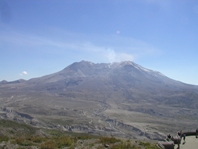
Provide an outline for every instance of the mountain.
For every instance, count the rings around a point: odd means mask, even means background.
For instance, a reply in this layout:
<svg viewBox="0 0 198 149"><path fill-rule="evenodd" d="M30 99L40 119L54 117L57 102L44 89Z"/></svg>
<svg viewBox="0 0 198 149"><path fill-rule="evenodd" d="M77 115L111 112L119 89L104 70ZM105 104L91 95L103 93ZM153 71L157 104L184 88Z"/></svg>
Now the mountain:
<svg viewBox="0 0 198 149"><path fill-rule="evenodd" d="M131 61L126 61L118 63L107 63L95 64L91 62L82 61L80 62L75 62L59 72L41 77L28 80L19 80L11 82L4 81L0 82L0 100L1 104L0 109L0 117L6 119L11 119L31 124L38 127L59 128L70 131L80 131L97 134L113 134L117 136L149 138L160 138L164 133L184 127L189 129L196 126L198 102L198 86L186 84L169 78L159 72L147 69ZM177 125L178 120L181 122Z"/></svg>

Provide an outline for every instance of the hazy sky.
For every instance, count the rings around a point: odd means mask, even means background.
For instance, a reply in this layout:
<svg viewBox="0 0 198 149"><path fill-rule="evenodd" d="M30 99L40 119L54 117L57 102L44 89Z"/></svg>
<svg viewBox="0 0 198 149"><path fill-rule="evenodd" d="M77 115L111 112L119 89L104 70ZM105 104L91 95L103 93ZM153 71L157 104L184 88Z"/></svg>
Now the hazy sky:
<svg viewBox="0 0 198 149"><path fill-rule="evenodd" d="M96 63L105 63L129 60L149 69L156 70L173 79L192 84L198 84L198 0L0 0L0 80L6 80L10 81L20 79L28 79L38 77L59 71L74 62L84 60Z"/></svg>

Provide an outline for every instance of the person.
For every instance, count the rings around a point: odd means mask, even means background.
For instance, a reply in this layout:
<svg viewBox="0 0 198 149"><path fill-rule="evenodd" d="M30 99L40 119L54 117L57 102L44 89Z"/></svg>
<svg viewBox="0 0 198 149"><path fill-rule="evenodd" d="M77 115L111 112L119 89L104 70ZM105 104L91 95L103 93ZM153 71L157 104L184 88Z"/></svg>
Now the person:
<svg viewBox="0 0 198 149"><path fill-rule="evenodd" d="M183 134L183 139L185 142L186 135L187 134Z"/></svg>
<svg viewBox="0 0 198 149"><path fill-rule="evenodd" d="M180 145L181 139L179 136L177 142L178 148L176 149L180 149Z"/></svg>
<svg viewBox="0 0 198 149"><path fill-rule="evenodd" d="M170 141L171 138L171 135L169 134L168 133L167 137Z"/></svg>
<svg viewBox="0 0 198 149"><path fill-rule="evenodd" d="M182 130L178 132L178 136L179 136L181 140L183 135L183 134Z"/></svg>
<svg viewBox="0 0 198 149"><path fill-rule="evenodd" d="M184 140L183 144L187 143L185 142L186 134L183 134L183 142Z"/></svg>
<svg viewBox="0 0 198 149"><path fill-rule="evenodd" d="M178 131L177 135L180 136L180 131Z"/></svg>

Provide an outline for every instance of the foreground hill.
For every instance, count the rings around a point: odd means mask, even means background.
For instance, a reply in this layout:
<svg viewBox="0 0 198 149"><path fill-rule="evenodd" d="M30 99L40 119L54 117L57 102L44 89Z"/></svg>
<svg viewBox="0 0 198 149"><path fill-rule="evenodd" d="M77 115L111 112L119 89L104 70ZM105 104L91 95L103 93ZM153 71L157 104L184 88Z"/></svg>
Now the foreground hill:
<svg viewBox="0 0 198 149"><path fill-rule="evenodd" d="M150 148L154 149L158 149L158 148L153 141L152 143L147 142L131 140L126 140L113 137L100 136L87 135L89 134L75 133L63 132L59 130L50 130L32 127L25 124L22 124L7 120L0 120L0 148L13 149L48 149L76 149L74 148L82 149L86 148L93 149L101 149L106 148L113 149L117 148L124 149L141 149L139 148L146 149Z"/></svg>
<svg viewBox="0 0 198 149"><path fill-rule="evenodd" d="M146 69L139 65L129 61L119 63L105 64L107 63L97 64L85 61L81 61L72 64L59 72L38 78L31 79L27 81L23 80L19 80L11 82L2 81L0 84L0 102L1 118L6 119L10 119L27 123L38 127L59 128L69 131L77 131L101 135L112 135L122 137L144 138L155 139L159 139L163 137L165 132L176 131L182 128L189 129L197 126L198 90L198 86L190 85L173 80L156 71Z"/></svg>

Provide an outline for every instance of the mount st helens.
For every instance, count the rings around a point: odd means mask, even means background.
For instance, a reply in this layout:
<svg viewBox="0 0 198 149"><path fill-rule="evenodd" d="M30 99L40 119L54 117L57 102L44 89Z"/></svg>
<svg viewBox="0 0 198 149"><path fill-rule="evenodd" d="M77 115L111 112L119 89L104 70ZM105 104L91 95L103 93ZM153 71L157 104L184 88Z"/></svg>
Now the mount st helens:
<svg viewBox="0 0 198 149"><path fill-rule="evenodd" d="M147 69L133 62L128 61L117 63L103 63L97 64L85 61L81 61L72 64L59 72L41 77L28 80L18 80L10 82L4 81L0 81L0 119L9 119L32 125L36 127L42 127L60 129L68 131L83 132L101 135L111 135L121 137L137 138L158 139L163 138L166 133L175 132L181 129L186 130L190 130L197 126L198 90L198 86L186 84L169 78L159 72Z"/></svg>

